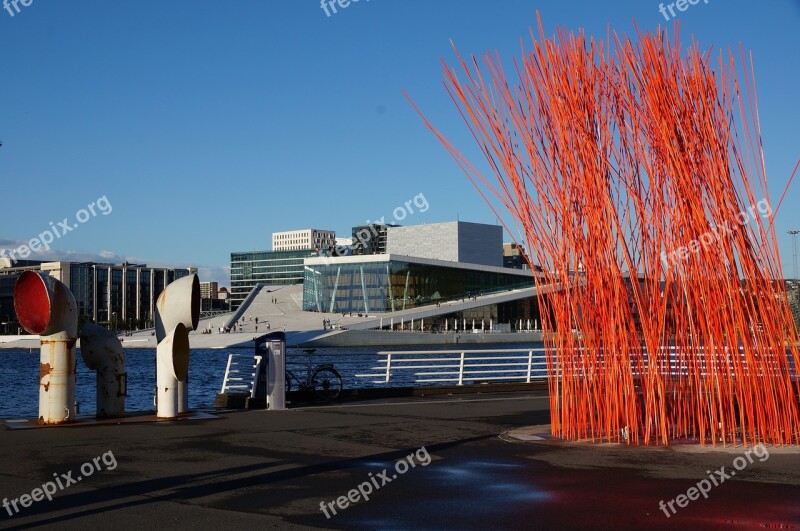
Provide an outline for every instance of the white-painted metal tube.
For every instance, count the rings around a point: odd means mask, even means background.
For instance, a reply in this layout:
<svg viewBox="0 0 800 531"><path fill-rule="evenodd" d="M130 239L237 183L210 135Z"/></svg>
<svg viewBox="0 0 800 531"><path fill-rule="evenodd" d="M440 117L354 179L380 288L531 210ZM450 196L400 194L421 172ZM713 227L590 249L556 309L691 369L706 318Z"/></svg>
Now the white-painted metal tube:
<svg viewBox="0 0 800 531"><path fill-rule="evenodd" d="M168 285L158 298L156 305L156 337L159 342L165 338L167 331L172 330L179 323L183 324L189 331L197 329L199 318L201 302L199 280L195 273L175 281ZM186 377L179 380L177 385L178 401L178 411L181 413L189 411L188 371Z"/></svg>
<svg viewBox="0 0 800 531"><path fill-rule="evenodd" d="M188 329L182 323L178 323L174 328L157 346L157 418L174 418L178 416L178 381L185 378L188 371L189 353Z"/></svg>
<svg viewBox="0 0 800 531"><path fill-rule="evenodd" d="M39 414L38 424L58 424L74 422L75 417L75 348L76 338L69 339L65 333L60 333L41 338L40 358Z"/></svg>
<svg viewBox="0 0 800 531"><path fill-rule="evenodd" d="M177 389L178 401L178 413L185 413L189 411L189 383L188 370L185 379L178 381Z"/></svg>
<svg viewBox="0 0 800 531"><path fill-rule="evenodd" d="M67 286L55 278L32 271L26 271L21 274L16 283L14 293L14 304L18 319L22 327L31 334L39 334L41 345L40 353L39 424L58 424L72 422L75 416L75 345L77 338L77 309L74 297Z"/></svg>
<svg viewBox="0 0 800 531"><path fill-rule="evenodd" d="M89 369L96 371L96 398L97 402L96 415L97 419L125 417L125 400L127 384L127 376L125 372L125 354L117 335L105 328L88 322L82 328L80 338L80 347L83 360Z"/></svg>
<svg viewBox="0 0 800 531"><path fill-rule="evenodd" d="M159 342L163 340L169 331L173 330L178 323L182 323L189 331L196 329L198 325L201 305L199 279L195 273L181 278L169 284L158 297L155 311L156 337Z"/></svg>

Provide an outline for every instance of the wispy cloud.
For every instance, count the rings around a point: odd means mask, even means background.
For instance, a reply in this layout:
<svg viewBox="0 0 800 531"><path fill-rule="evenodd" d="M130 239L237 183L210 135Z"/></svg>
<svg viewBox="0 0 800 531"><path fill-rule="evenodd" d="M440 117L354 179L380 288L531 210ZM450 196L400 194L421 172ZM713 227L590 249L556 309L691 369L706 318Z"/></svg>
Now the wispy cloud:
<svg viewBox="0 0 800 531"><path fill-rule="evenodd" d="M64 261L83 262L87 261L102 262L124 262L126 258L112 251L106 250L102 250L98 253L91 252L50 248L49 250L42 249L37 252L31 252L27 260L56 261ZM29 241L19 240L13 240L0 238L0 251L4 250L7 252L17 249L22 245L26 245Z"/></svg>
<svg viewBox="0 0 800 531"><path fill-rule="evenodd" d="M146 258L121 255L111 250L102 250L98 252L90 252L86 251L57 249L52 248L48 250L43 249L37 252L32 252L27 260L52 261L85 262L118 263L127 262L139 264L146 264L151 267L172 268L196 267L201 281L216 281L222 286L230 287L230 266L198 265L188 263L180 263L155 260L150 260ZM0 252L4 250L9 251L27 243L26 241L0 238Z"/></svg>

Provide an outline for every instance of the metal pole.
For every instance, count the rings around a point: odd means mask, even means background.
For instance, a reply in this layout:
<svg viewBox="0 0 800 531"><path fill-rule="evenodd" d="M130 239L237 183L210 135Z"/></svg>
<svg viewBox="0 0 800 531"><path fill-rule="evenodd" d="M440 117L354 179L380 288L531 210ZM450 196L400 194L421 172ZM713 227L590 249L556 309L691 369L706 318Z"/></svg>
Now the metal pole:
<svg viewBox="0 0 800 531"><path fill-rule="evenodd" d="M391 362L391 353L387 353L386 369L385 382L388 386L390 380Z"/></svg>
<svg viewBox="0 0 800 531"><path fill-rule="evenodd" d="M796 283L798 279L797 266L797 255L796 238L798 233L799 235L800 231L795 229L787 232L792 236L793 260L793 276Z"/></svg>

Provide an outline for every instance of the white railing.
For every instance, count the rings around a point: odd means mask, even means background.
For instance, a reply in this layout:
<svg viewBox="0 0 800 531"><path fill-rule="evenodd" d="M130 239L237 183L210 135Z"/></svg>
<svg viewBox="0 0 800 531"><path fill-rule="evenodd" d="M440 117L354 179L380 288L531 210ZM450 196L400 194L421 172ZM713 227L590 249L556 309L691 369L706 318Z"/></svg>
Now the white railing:
<svg viewBox="0 0 800 531"><path fill-rule="evenodd" d="M221 393L235 392L244 393L248 393L254 398L256 389L258 374L258 366L260 365L262 357L260 355L230 354L228 360L222 386Z"/></svg>
<svg viewBox="0 0 800 531"><path fill-rule="evenodd" d="M547 363L544 349L539 349L502 349L411 351L384 351L378 352L377 366L369 367L369 373L355 374L356 378L369 379L369 383L391 385L393 376L400 378L404 375L415 383L435 383L452 382L463 386L465 382L508 381L517 381L529 383L535 380L547 380Z"/></svg>
<svg viewBox="0 0 800 531"><path fill-rule="evenodd" d="M547 360L544 348L531 349L518 349L435 350L419 351L382 351L377 353L378 359L375 365L354 376L375 384L388 386L394 384L454 383L458 385L475 382L504 381L517 381L522 382L543 381L547 379ZM732 358L736 356L736 349L731 349L728 359L716 359L708 361L699 357L691 360L691 364L700 367L702 376L709 374L726 375L734 370ZM690 362L684 357L675 360L675 347L670 346L661 348L671 351L671 355L666 359L659 361L659 372L677 377L688 376ZM589 362L581 358L579 352L574 353L572 374L579 375L597 373L602 375L602 359ZM791 378L796 379L796 370L789 359ZM637 367L631 367L634 378L642 376ZM781 373L776 364L772 364L775 376ZM641 368L648 370L648 361L646 357ZM747 362L741 358L740 365L747 369ZM557 361L554 370L561 374Z"/></svg>

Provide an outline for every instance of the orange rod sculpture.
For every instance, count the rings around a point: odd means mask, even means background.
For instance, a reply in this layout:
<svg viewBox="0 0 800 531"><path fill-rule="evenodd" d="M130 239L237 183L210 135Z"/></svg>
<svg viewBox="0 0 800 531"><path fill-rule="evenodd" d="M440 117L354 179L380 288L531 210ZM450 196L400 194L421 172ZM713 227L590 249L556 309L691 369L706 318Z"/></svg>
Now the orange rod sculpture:
<svg viewBox="0 0 800 531"><path fill-rule="evenodd" d="M772 219L752 72L741 57L744 85L740 83L732 52L714 59L694 44L683 53L676 34L671 42L665 30L638 34L635 41L615 35L605 42L562 31L547 39L539 19L539 37L532 35L533 49L514 62L515 79L510 81L497 55L466 61L457 52L459 71L444 64L444 84L489 164L486 172L479 171L423 117L425 121L494 210L509 211L511 224L524 236L529 262L545 269L535 280L537 287L557 285L559 290L538 294L546 340L553 435L567 439L665 445L677 439L697 439L703 444L797 444L800 440L797 334L788 305Z"/></svg>

